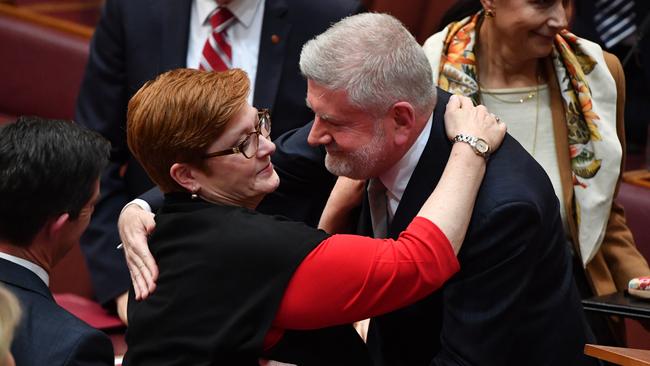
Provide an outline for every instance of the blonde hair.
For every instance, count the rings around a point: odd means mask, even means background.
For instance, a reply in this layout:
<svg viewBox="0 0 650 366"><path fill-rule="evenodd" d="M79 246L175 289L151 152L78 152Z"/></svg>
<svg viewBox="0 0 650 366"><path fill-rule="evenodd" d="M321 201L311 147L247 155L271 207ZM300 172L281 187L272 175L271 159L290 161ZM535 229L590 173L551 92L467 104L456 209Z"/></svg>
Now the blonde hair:
<svg viewBox="0 0 650 366"><path fill-rule="evenodd" d="M15 328L20 320L21 314L19 303L15 296L3 286L0 285L0 362L4 362L7 358L13 338Z"/></svg>
<svg viewBox="0 0 650 366"><path fill-rule="evenodd" d="M186 191L170 175L169 170L174 163L181 162L194 165L200 169L204 166L201 157L215 140L221 136L228 122L246 105L250 87L248 77L243 70L233 69L222 72L209 72L190 69L175 69L162 74L152 81L147 82L129 101L127 116L127 140L130 150L151 178L164 193L175 191Z"/></svg>

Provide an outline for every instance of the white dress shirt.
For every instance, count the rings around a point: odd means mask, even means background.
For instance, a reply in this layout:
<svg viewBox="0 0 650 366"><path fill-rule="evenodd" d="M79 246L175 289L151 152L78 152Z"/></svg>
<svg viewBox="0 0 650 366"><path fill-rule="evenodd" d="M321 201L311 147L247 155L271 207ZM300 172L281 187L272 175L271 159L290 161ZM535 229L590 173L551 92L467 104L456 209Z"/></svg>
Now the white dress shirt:
<svg viewBox="0 0 650 366"><path fill-rule="evenodd" d="M387 202L387 207L389 218L389 222L391 222L410 179L417 165L429 139L432 123L433 113L429 118L424 128L409 150L406 153L396 164L379 176L379 178L386 188Z"/></svg>
<svg viewBox="0 0 650 366"><path fill-rule="evenodd" d="M232 67L243 69L248 75L251 83L248 101L251 105L253 100L260 45L261 34L265 4L263 0L233 0L226 6L233 14L236 20L225 32L232 49ZM204 45L211 31L209 17L217 7L216 0L192 0L189 37L186 64L188 68L198 68Z"/></svg>
<svg viewBox="0 0 650 366"><path fill-rule="evenodd" d="M0 251L0 258L7 260L23 267L31 271L35 274L49 287L49 276L47 272L43 268L38 265L34 263L19 257L14 256Z"/></svg>

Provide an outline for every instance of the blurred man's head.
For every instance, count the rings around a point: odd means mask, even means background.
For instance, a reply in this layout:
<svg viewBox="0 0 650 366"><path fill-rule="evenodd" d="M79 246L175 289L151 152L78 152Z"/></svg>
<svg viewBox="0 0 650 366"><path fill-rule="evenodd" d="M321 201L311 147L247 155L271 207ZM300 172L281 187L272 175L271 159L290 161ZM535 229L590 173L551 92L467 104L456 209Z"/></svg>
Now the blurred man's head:
<svg viewBox="0 0 650 366"><path fill-rule="evenodd" d="M0 365L7 366L15 366L15 361L10 351L15 329L20 320L21 314L19 303L15 296L8 290L4 286L0 285Z"/></svg>
<svg viewBox="0 0 650 366"><path fill-rule="evenodd" d="M40 259L50 263L37 263L50 268L76 243L87 226L96 201L99 196L99 177L108 160L110 144L98 134L68 121L42 119L37 117L20 117L16 123L6 125L0 129L0 243L27 252L35 250ZM36 240L40 245L35 248Z"/></svg>
<svg viewBox="0 0 650 366"><path fill-rule="evenodd" d="M324 145L327 151L326 166L332 173L356 178L366 178L376 176L399 160L417 137L432 111L435 104L435 92L430 65L420 45L398 20L389 15L366 13L345 18L305 45L301 53L300 64L301 71L308 80L307 102L316 115L313 127L309 137L309 144Z"/></svg>

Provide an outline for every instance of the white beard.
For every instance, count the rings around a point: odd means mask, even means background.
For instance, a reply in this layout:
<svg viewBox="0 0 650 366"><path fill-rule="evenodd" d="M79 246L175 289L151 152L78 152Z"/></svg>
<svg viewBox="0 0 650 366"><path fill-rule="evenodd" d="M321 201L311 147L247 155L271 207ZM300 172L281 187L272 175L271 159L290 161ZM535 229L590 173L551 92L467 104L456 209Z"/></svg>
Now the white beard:
<svg viewBox="0 0 650 366"><path fill-rule="evenodd" d="M325 159L325 165L328 171L333 174L339 176L343 176L354 179L366 179L372 177L372 172L376 171L377 167L385 158L382 152L382 148L385 144L385 133L382 125L376 122L372 140L360 147L355 151L347 153L341 153L333 154L327 153Z"/></svg>

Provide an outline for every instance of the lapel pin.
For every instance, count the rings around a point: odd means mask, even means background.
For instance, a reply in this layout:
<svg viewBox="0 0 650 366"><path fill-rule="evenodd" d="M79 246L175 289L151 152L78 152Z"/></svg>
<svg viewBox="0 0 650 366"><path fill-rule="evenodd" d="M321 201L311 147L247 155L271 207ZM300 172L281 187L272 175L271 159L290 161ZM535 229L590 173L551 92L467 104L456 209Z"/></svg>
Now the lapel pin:
<svg viewBox="0 0 650 366"><path fill-rule="evenodd" d="M271 40L273 44L278 44L280 42L280 38L277 34L273 34L271 37Z"/></svg>

